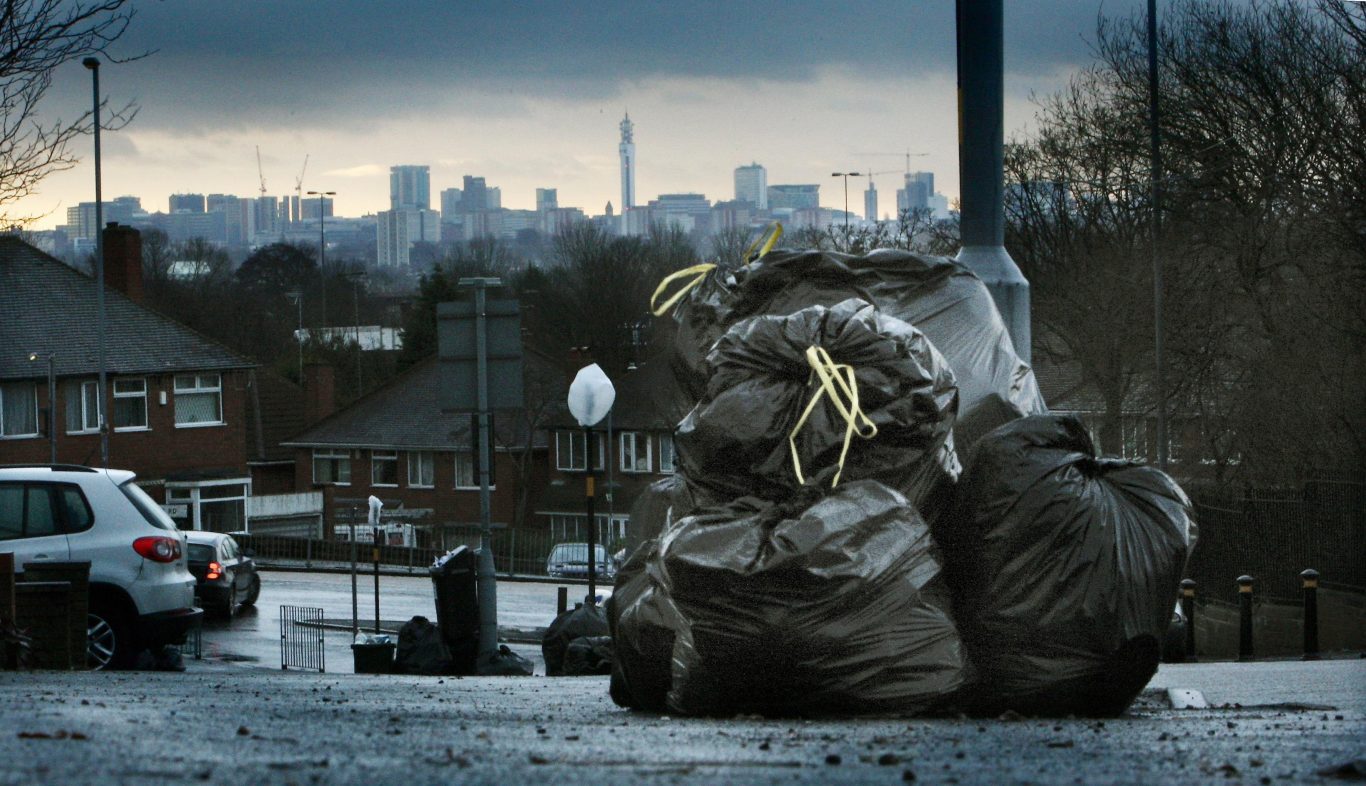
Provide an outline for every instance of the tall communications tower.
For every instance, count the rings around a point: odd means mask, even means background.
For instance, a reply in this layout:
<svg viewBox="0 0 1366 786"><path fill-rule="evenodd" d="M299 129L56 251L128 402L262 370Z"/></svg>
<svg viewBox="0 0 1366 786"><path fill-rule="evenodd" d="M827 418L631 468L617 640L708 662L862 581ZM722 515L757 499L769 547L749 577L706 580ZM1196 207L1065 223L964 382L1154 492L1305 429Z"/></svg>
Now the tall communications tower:
<svg viewBox="0 0 1366 786"><path fill-rule="evenodd" d="M621 207L623 211L635 206L635 146L633 140L633 125L628 112L620 124L621 140L619 146L622 194Z"/></svg>

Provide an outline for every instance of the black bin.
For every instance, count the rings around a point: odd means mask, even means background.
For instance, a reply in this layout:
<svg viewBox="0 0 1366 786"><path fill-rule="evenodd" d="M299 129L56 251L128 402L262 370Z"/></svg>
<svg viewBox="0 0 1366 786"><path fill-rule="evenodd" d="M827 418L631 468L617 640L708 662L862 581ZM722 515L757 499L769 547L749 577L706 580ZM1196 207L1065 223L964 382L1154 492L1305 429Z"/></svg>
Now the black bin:
<svg viewBox="0 0 1366 786"><path fill-rule="evenodd" d="M479 617L476 579L477 551L461 545L447 556L443 564L429 569L433 582L438 625L442 638L451 654L453 670L456 674L472 675L476 673L479 633Z"/></svg>
<svg viewBox="0 0 1366 786"><path fill-rule="evenodd" d="M358 674L387 674L392 672L395 654L396 645L385 637L385 642L355 643L351 645L354 661L354 672Z"/></svg>

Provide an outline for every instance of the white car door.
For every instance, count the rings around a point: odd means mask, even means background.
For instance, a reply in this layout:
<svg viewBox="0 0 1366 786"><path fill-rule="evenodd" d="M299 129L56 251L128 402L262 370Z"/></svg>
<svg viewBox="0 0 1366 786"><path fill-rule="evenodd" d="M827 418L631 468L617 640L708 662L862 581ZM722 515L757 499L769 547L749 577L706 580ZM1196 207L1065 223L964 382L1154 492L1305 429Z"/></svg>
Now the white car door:
<svg viewBox="0 0 1366 786"><path fill-rule="evenodd" d="M57 506L60 502L55 485L42 483L0 482L0 552L14 553L16 570L22 572L29 562L56 562L69 560L69 548L66 535L59 532Z"/></svg>

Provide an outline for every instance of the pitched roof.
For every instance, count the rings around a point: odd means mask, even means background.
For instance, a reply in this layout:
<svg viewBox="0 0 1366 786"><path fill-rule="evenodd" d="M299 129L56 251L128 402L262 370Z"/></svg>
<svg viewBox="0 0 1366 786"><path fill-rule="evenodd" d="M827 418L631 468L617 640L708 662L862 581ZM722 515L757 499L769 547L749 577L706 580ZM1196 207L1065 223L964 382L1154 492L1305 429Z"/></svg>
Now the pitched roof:
<svg viewBox="0 0 1366 786"><path fill-rule="evenodd" d="M97 295L93 279L13 236L0 236L0 343L0 379L40 378L46 375L46 364L28 360L31 351L53 352L56 376L93 374L98 371ZM129 300L119 291L105 287L106 333L106 370L111 374L141 374L196 370L227 370L253 367L254 363L187 327Z"/></svg>
<svg viewBox="0 0 1366 786"><path fill-rule="evenodd" d="M473 447L470 413L442 413L439 402L439 393L443 384L440 364L434 357L420 363L341 411L282 443L285 447L344 448L359 447L402 450L459 450ZM525 444L525 433L514 428L514 418L497 416L493 420L499 446ZM545 446L544 432L537 432L534 445L538 448Z"/></svg>

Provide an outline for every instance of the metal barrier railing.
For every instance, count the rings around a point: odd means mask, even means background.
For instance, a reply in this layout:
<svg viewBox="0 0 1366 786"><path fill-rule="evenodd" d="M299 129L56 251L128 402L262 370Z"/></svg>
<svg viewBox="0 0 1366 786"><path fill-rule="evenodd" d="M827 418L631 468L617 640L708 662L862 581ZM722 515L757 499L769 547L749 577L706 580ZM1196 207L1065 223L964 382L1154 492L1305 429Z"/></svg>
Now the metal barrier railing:
<svg viewBox="0 0 1366 786"><path fill-rule="evenodd" d="M281 668L286 671L291 667L325 672L325 662L323 616L323 608L282 605L280 609L281 643Z"/></svg>

